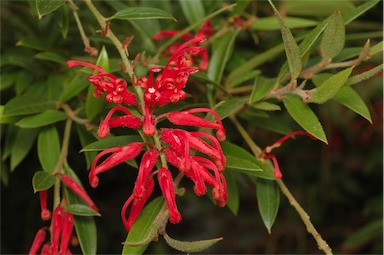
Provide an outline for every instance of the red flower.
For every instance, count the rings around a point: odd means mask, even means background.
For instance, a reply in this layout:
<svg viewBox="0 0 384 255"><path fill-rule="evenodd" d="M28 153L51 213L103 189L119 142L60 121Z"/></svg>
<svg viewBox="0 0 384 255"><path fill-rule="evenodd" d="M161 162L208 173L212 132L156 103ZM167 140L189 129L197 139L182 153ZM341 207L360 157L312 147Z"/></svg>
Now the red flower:
<svg viewBox="0 0 384 255"><path fill-rule="evenodd" d="M48 190L43 190L39 192L39 197L41 208L41 216L42 220L46 221L50 219L51 217L51 213L47 208L47 202Z"/></svg>

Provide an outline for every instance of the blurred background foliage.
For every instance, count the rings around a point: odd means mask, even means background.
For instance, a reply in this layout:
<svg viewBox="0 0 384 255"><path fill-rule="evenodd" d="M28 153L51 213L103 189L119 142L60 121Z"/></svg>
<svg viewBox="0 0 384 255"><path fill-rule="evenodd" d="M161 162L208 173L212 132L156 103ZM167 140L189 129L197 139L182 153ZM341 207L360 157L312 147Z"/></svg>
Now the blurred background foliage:
<svg viewBox="0 0 384 255"><path fill-rule="evenodd" d="M382 72L372 78L354 87L368 105L372 118L373 124L337 103L331 102L313 108L322 123L328 137L329 145L300 138L288 141L279 149L275 151L284 174L284 180L294 195L311 217L313 223L336 253L361 254L383 254L382 220L383 216L383 102ZM70 10L67 6L52 14L38 20L33 1L1 1L1 106L13 98L32 89L52 89L52 96L58 96L54 85L61 82L70 71L61 64L74 56L93 63L96 58L87 56ZM168 225L168 233L182 240L196 240L222 236L225 240L210 248L206 253L271 253L299 253L303 254L318 253L315 241L307 232L301 221L286 199L282 197L277 219L270 235L266 231L257 209L255 186L239 175L240 208L236 217L229 210L211 206L209 199L200 199L193 194L190 182L183 183L187 188L186 195L178 201L184 220L178 225ZM36 149L31 142L31 150L23 161L14 168L6 156L1 162L1 254L27 253L35 232L40 226L38 196L33 194L31 180L34 172L40 168ZM133 185L133 172L116 170L105 176L98 189L86 188L102 212L109 212L96 219L98 231L98 253L121 253L119 242L125 239L126 233L120 221L120 209L130 191L128 182ZM175 1L100 1L94 2L105 16L111 16L122 5L134 6L138 3L163 9L172 14L179 22L161 20L155 23L115 21L112 25L114 32L122 37L132 34L136 36L130 47L130 52L137 53L145 49L149 55L154 54L157 48L156 44L147 38L160 30L182 28L187 25L181 6ZM233 70L251 56L259 54L281 42L280 30L261 25L251 31L241 32L226 71ZM338 8L344 14L364 1L339 0L335 1L297 1L275 2L286 15L314 21L322 20ZM373 46L382 40L383 7L381 2L347 27L346 47L361 47L369 37ZM118 55L110 43L97 32L98 24L79 0L79 14L93 47L100 49L105 45L112 60L111 71L118 71ZM258 121L241 121L255 141L262 147L271 144L282 136L265 129ZM83 146L74 132L69 153L70 164L82 180L87 179L86 164L83 154L78 153ZM248 14L263 17L272 16L272 10L266 1L238 1L240 6L247 5ZM265 77L275 77L285 60L284 54L280 54L259 67ZM160 240L150 245L148 253L176 253ZM299 128L284 111L273 114L283 128L287 126ZM358 66L353 72L359 73L383 62L379 53L368 62ZM246 147L233 125L226 121L230 141ZM295 36L314 26L300 21L292 31ZM215 9L220 1L203 1L207 13ZM8 126L1 124L1 144L4 149L4 139ZM78 94L77 99L84 100L84 94ZM198 86L189 93L200 92ZM57 124L60 134L63 127ZM74 249L74 253L81 251Z"/></svg>

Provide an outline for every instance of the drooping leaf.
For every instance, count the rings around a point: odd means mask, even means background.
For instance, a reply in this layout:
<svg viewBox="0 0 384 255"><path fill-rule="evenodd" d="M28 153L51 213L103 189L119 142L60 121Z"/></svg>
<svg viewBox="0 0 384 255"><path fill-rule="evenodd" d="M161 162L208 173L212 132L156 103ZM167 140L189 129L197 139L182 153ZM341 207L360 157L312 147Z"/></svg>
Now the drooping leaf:
<svg viewBox="0 0 384 255"><path fill-rule="evenodd" d="M62 6L65 2L65 0L36 0L36 6L39 18L40 19L44 16L48 14L53 12Z"/></svg>
<svg viewBox="0 0 384 255"><path fill-rule="evenodd" d="M259 18L253 23L251 28L255 30L276 30L280 29L280 26L278 22L275 17L261 17L263 18ZM296 28L302 28L316 26L318 22L314 20L305 19L296 17L286 17L282 18L287 27L287 28L291 29Z"/></svg>
<svg viewBox="0 0 384 255"><path fill-rule="evenodd" d="M201 0L195 0L193 1L179 1L181 8L186 19L190 25L191 25L197 22L205 17L205 12L203 4Z"/></svg>
<svg viewBox="0 0 384 255"><path fill-rule="evenodd" d="M231 210L234 215L238 215L237 214L239 207L239 196L238 187L234 173L233 173L229 171L224 171L223 173L225 177L227 186L228 198L226 204L227 207Z"/></svg>
<svg viewBox="0 0 384 255"><path fill-rule="evenodd" d="M333 58L339 53L340 53L344 46L345 42L345 31L344 22L340 12L337 11L329 18L327 27L325 28L323 36L320 44L320 48L323 60L326 61Z"/></svg>
<svg viewBox="0 0 384 255"><path fill-rule="evenodd" d="M25 129L20 127L17 131L15 139L13 144L12 145L11 151L10 156L11 154L10 167L11 171L14 171L15 169L27 155L32 148L33 145L35 141L38 131L38 129L32 128Z"/></svg>
<svg viewBox="0 0 384 255"><path fill-rule="evenodd" d="M214 109L220 117L222 119L226 118L226 117L242 108L244 105L248 100L248 98L244 97L240 98L233 98L226 100L221 101L218 105L216 105L215 109Z"/></svg>
<svg viewBox="0 0 384 255"><path fill-rule="evenodd" d="M154 222L164 204L164 200L163 197L158 197L149 203L143 210L133 225L127 236L125 243L131 243L137 243L147 239L151 240L156 237L158 225ZM131 246L127 244L124 244L123 251L122 249L122 254L143 254L149 244L145 244L140 246Z"/></svg>
<svg viewBox="0 0 384 255"><path fill-rule="evenodd" d="M119 20L128 20L147 19L171 19L175 21L176 21L174 17L173 17L167 12L157 8L149 7L130 7L123 10L121 10L116 13L107 19L108 20L118 19Z"/></svg>
<svg viewBox="0 0 384 255"><path fill-rule="evenodd" d="M318 103L320 104L325 102L334 96L346 82L351 73L354 67L350 67L336 74L331 77L320 86L314 90L314 91L310 97L309 101L311 102Z"/></svg>
<svg viewBox="0 0 384 255"><path fill-rule="evenodd" d="M34 57L38 59L51 61L62 65L64 66L66 62L65 58L57 53L53 52L43 52L36 54Z"/></svg>
<svg viewBox="0 0 384 255"><path fill-rule="evenodd" d="M41 191L46 190L50 188L54 185L56 181L56 177L54 176L50 173L43 171L37 171L34 175L32 179L32 184L34 191L34 193Z"/></svg>
<svg viewBox="0 0 384 255"><path fill-rule="evenodd" d="M114 147L123 146L133 142L139 142L143 141L142 138L138 135L125 135L127 136L110 137L94 142L88 145L81 150L84 151L98 151L103 150Z"/></svg>
<svg viewBox="0 0 384 255"><path fill-rule="evenodd" d="M294 95L286 95L283 99L283 103L291 116L302 128L315 137L323 142L328 143L325 133L317 117L307 104L302 101L302 99Z"/></svg>
<svg viewBox="0 0 384 255"><path fill-rule="evenodd" d="M51 124L67 119L68 116L63 112L54 110L48 110L44 112L36 115L26 117L15 123L17 126L25 128L32 128L44 126Z"/></svg>
<svg viewBox="0 0 384 255"><path fill-rule="evenodd" d="M189 253L200 252L210 247L223 239L222 237L213 239L197 241L182 241L176 240L170 237L165 232L163 236L168 245L177 250L185 253Z"/></svg>
<svg viewBox="0 0 384 255"><path fill-rule="evenodd" d="M37 147L39 160L42 166L43 170L49 173L53 173L56 165L58 161L60 153L60 143L58 131L54 125L52 125L42 129L39 133Z"/></svg>
<svg viewBox="0 0 384 255"><path fill-rule="evenodd" d="M74 224L76 232L77 237L83 254L95 255L97 250L97 231L95 223L93 217L85 216L78 216L74 215ZM69 206L76 204L81 204L85 205L86 203L76 195L73 191L66 187L64 189L68 205ZM81 185L81 182L72 169L65 165L65 173L72 177L75 181Z"/></svg>
<svg viewBox="0 0 384 255"><path fill-rule="evenodd" d="M73 204L66 206L64 209L74 215L81 216L100 216L100 214L88 206L83 204Z"/></svg>
<svg viewBox="0 0 384 255"><path fill-rule="evenodd" d="M274 222L276 218L279 207L280 201L280 191L276 181L257 178L256 181L256 192L259 211L262 219L269 233L271 233L271 229Z"/></svg>
<svg viewBox="0 0 384 255"><path fill-rule="evenodd" d="M7 103L4 108L3 114L6 116L10 116L23 115L34 114L46 111L46 110L55 109L57 101L49 100L29 94L24 94L26 95L21 95L13 98L9 101Z"/></svg>
<svg viewBox="0 0 384 255"><path fill-rule="evenodd" d="M258 101L262 99L269 94L272 89L273 89L275 82L273 79L268 79L261 76L257 76L254 82L254 86L250 97L249 100L250 103L253 103Z"/></svg>

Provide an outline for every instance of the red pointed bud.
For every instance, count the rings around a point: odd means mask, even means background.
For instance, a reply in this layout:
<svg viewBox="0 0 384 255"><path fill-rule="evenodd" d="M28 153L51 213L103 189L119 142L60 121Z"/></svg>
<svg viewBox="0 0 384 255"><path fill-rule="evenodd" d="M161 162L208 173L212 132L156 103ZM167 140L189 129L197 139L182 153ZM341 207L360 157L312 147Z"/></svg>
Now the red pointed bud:
<svg viewBox="0 0 384 255"><path fill-rule="evenodd" d="M51 241L52 243L50 247L50 251L53 255L54 254L58 251L59 243L59 238L60 238L63 226L63 216L64 212L61 206L59 205L58 205L53 212L52 223Z"/></svg>
<svg viewBox="0 0 384 255"><path fill-rule="evenodd" d="M60 253L63 254L69 254L68 251L70 252L68 248L71 238L73 230L74 222L74 217L71 213L67 212L65 212L63 219L63 225L61 237L60 248Z"/></svg>

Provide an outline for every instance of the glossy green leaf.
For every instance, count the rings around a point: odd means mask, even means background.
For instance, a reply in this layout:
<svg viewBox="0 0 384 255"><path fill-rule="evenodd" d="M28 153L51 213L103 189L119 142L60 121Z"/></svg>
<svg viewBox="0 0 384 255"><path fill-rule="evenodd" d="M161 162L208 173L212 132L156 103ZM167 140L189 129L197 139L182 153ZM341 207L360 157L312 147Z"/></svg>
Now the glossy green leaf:
<svg viewBox="0 0 384 255"><path fill-rule="evenodd" d="M383 64L381 64L367 71L353 76L348 78L346 85L350 86L361 82L370 78L379 73L383 71Z"/></svg>
<svg viewBox="0 0 384 255"><path fill-rule="evenodd" d="M164 201L163 197L158 197L149 203L143 210L133 225L127 236L125 243L133 243L137 243L147 239L150 241L156 237L158 227L155 221L162 207L163 207ZM122 254L143 254L147 247L149 243L139 246L131 246L127 244L124 244L123 251L122 249Z"/></svg>
<svg viewBox="0 0 384 255"><path fill-rule="evenodd" d="M371 115L367 106L364 102L363 100L357 92L350 87L342 87L338 92L332 99L342 104L366 119L371 123L372 123Z"/></svg>
<svg viewBox="0 0 384 255"><path fill-rule="evenodd" d="M237 215L239 207L239 194L238 187L235 174L229 171L224 171L223 174L224 174L227 186L228 198L226 204L227 207L231 210L234 215Z"/></svg>
<svg viewBox="0 0 384 255"><path fill-rule="evenodd" d="M210 247L223 239L222 237L213 239L197 241L182 241L176 240L168 236L169 235L165 232L163 236L168 245L177 250L185 253L189 253L200 252Z"/></svg>
<svg viewBox="0 0 384 255"><path fill-rule="evenodd" d="M112 16L106 19L109 20L117 19L120 20L128 20L147 19L171 19L175 21L176 21L174 17L173 17L167 12L157 8L149 7L130 7L123 10L119 11Z"/></svg>
<svg viewBox="0 0 384 255"><path fill-rule="evenodd" d="M235 40L240 30L239 29L227 32L218 42L214 44L212 57L210 58L207 72L210 79L218 83L221 83L221 81L227 61L228 61L233 49ZM195 2L189 1L182 1L187 2L193 3Z"/></svg>
<svg viewBox="0 0 384 255"><path fill-rule="evenodd" d="M314 103L318 103L320 104L325 102L333 97L340 89L345 84L353 69L353 67L350 67L334 75L327 80L321 85L317 88L314 91L311 95L309 101Z"/></svg>
<svg viewBox="0 0 384 255"><path fill-rule="evenodd" d="M78 72L77 72L75 76L71 77L70 77L64 81L64 88L61 93L59 97L59 100L63 102L67 102L68 101L77 95L82 91L89 86L93 86L87 81L87 77L84 73Z"/></svg>
<svg viewBox="0 0 384 255"><path fill-rule="evenodd" d="M20 94L28 88L28 86L30 86L33 79L33 77L31 73L24 71L20 71L16 81L15 88L16 94Z"/></svg>
<svg viewBox="0 0 384 255"><path fill-rule="evenodd" d="M266 227L269 233L271 233L271 229L274 222L276 218L279 207L280 201L280 191L276 181L257 178L256 181L256 192L259 211L264 224Z"/></svg>
<svg viewBox="0 0 384 255"><path fill-rule="evenodd" d="M273 79L268 79L261 76L257 76L254 82L254 86L249 99L249 102L252 103L256 102L262 99L269 94L272 89L273 89L275 82Z"/></svg>
<svg viewBox="0 0 384 255"><path fill-rule="evenodd" d="M4 106L2 105L0 105L0 124L5 124L14 123L18 121L23 117L21 116L10 116L4 115Z"/></svg>
<svg viewBox="0 0 384 255"><path fill-rule="evenodd" d="M183 12L184 16L190 25L191 25L197 22L205 17L205 12L202 0L194 0L192 1L179 1L179 3Z"/></svg>
<svg viewBox="0 0 384 255"><path fill-rule="evenodd" d="M244 149L236 145L228 142L221 143L224 154L227 160L226 163L226 169L230 171L237 171L252 176L269 179L275 179L272 171L268 169L267 165L263 162L260 161L254 156Z"/></svg>
<svg viewBox="0 0 384 255"><path fill-rule="evenodd" d="M97 231L95 222L93 218L94 217L78 216L74 215L74 224L76 232L77 237L83 254L95 255L97 250ZM64 189L68 206L79 204L85 204L85 202L80 198L72 191L65 186ZM65 173L72 177L75 181L81 185L80 181L72 169L67 166L64 167Z"/></svg>
<svg viewBox="0 0 384 255"><path fill-rule="evenodd" d="M43 170L49 173L53 173L59 158L60 152L60 143L58 131L54 125L52 125L42 129L39 133L37 147L39 160L42 166Z"/></svg>
<svg viewBox="0 0 384 255"><path fill-rule="evenodd" d="M358 17L359 17L367 11L373 7L378 3L381 1L379 0L369 0L371 1L367 1L352 10L351 10L343 16L344 21L345 25L346 25L357 18ZM335 2L337 2L336 0Z"/></svg>
<svg viewBox="0 0 384 255"><path fill-rule="evenodd" d="M291 80L295 80L299 75L302 69L301 57L299 48L295 40L295 39L289 29L286 25L275 7L271 1L272 0L268 0L273 9L278 21L281 28L281 32L288 63L291 75Z"/></svg>
<svg viewBox="0 0 384 255"><path fill-rule="evenodd" d="M9 101L7 103L4 108L3 113L6 116L26 115L30 114L34 114L46 111L46 110L55 109L57 101L49 100L44 99L46 98L36 97L35 95L25 94L26 95L21 95L13 98Z"/></svg>
<svg viewBox="0 0 384 255"><path fill-rule="evenodd" d="M263 18L259 18L253 23L251 28L255 30L279 30L280 28L279 22L277 21L275 17L261 17ZM287 28L291 29L298 28L304 28L309 27L316 26L318 22L314 20L304 19L305 18L291 17L284 17L282 19L287 27Z"/></svg>
<svg viewBox="0 0 384 255"><path fill-rule="evenodd" d="M17 132L14 142L11 149L11 156L10 167L11 171L14 171L15 169L27 155L32 148L33 145L35 141L38 131L38 129L29 128L29 129L20 128Z"/></svg>
<svg viewBox="0 0 384 255"><path fill-rule="evenodd" d="M339 11L337 11L328 19L328 24L324 31L322 39L320 45L321 54L324 61L328 61L328 59L331 59L341 52L344 46L345 42L345 31L344 22L342 17Z"/></svg>
<svg viewBox="0 0 384 255"><path fill-rule="evenodd" d="M44 42L37 38L33 36L26 36L22 38L16 43L16 46L19 46L33 49L41 51L45 51L47 48L47 47Z"/></svg>
<svg viewBox="0 0 384 255"><path fill-rule="evenodd" d="M91 131L88 131L84 125L76 124L77 133L79 137L82 148L83 148L92 143L96 141L97 141ZM92 163L94 158L96 157L97 153L96 151L85 151L84 153L86 161L87 169L89 169Z"/></svg>
<svg viewBox="0 0 384 255"><path fill-rule="evenodd" d="M44 112L39 114L27 117L24 118L17 122L16 123L17 126L25 128L32 128L44 126L55 123L59 121L63 121L63 120L67 119L68 116L63 112L54 110L48 110Z"/></svg>
<svg viewBox="0 0 384 255"><path fill-rule="evenodd" d="M221 101L220 103L216 105L215 109L214 109L220 117L222 119L226 118L229 115L236 112L237 111L243 107L244 107L244 105L248 100L248 98L232 98L230 99Z"/></svg>
<svg viewBox="0 0 384 255"><path fill-rule="evenodd" d="M87 95L86 104L85 109L86 107L86 114L88 119L91 120L96 117L96 115L100 113L103 108L105 108L106 103L104 99L100 98L95 98L93 94L94 88L93 86L89 86ZM96 65L99 66L107 72L109 72L110 66L108 54L104 46L103 47L101 51L100 50L99 56L96 62Z"/></svg>
<svg viewBox="0 0 384 255"><path fill-rule="evenodd" d="M51 174L44 171L39 171L35 173L32 179L32 184L34 191L34 193L41 191L46 190L50 188L54 185L56 181L56 177Z"/></svg>
<svg viewBox="0 0 384 255"><path fill-rule="evenodd" d="M325 133L317 117L308 105L302 101L302 99L294 95L287 95L283 98L283 102L288 112L291 116L302 128L315 137L323 142L328 143Z"/></svg>
<svg viewBox="0 0 384 255"><path fill-rule="evenodd" d="M125 135L127 136L109 137L108 137L92 143L83 148L82 151L99 151L114 147L123 146L133 142L143 142L142 138L138 135Z"/></svg>
<svg viewBox="0 0 384 255"><path fill-rule="evenodd" d="M36 6L39 18L40 19L44 16L48 14L53 12L62 6L65 2L65 0L36 0Z"/></svg>
<svg viewBox="0 0 384 255"><path fill-rule="evenodd" d="M63 56L58 54L59 53L51 52L43 52L36 54L34 57L38 59L51 61L62 65L64 66L66 64L66 60Z"/></svg>
<svg viewBox="0 0 384 255"><path fill-rule="evenodd" d="M100 214L88 206L87 205L79 204L71 204L67 206L64 209L74 215L81 216L100 216Z"/></svg>
<svg viewBox="0 0 384 255"><path fill-rule="evenodd" d="M0 82L1 86L0 87L0 91L6 90L7 89L13 85L16 82L18 75L19 72L15 71L16 72L10 72L2 73L0 77Z"/></svg>

